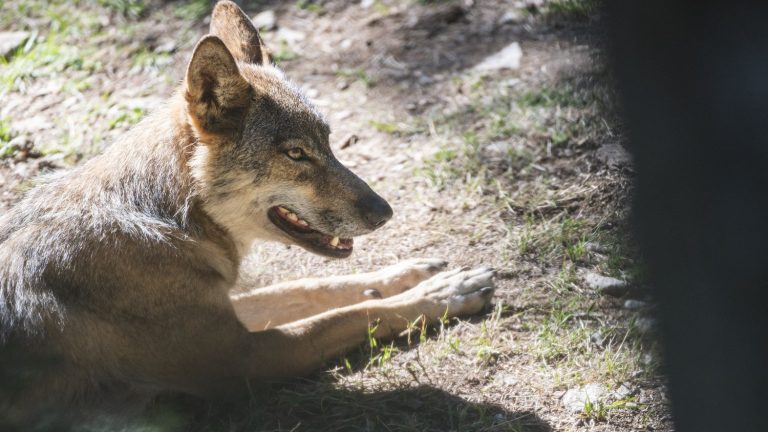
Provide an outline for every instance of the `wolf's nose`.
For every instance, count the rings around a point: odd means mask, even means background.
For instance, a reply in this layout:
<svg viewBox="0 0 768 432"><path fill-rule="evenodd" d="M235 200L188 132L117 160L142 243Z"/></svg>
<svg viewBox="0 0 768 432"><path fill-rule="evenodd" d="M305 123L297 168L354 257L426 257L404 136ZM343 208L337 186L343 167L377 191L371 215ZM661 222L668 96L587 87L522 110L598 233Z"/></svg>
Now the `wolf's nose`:
<svg viewBox="0 0 768 432"><path fill-rule="evenodd" d="M362 199L359 203L362 215L370 228L375 229L380 227L386 223L393 216L393 211L389 204L382 198L377 195L375 196Z"/></svg>

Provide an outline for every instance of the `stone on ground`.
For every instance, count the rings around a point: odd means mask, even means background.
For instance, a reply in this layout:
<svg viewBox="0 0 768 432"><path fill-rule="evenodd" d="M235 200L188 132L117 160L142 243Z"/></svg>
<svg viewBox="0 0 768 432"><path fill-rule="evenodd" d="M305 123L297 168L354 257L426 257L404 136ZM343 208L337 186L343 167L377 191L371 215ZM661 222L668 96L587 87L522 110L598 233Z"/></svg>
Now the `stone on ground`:
<svg viewBox="0 0 768 432"><path fill-rule="evenodd" d="M608 295L620 297L627 293L628 285L626 281L611 277L605 276L595 273L587 273L584 277L585 283L589 289Z"/></svg>
<svg viewBox="0 0 768 432"><path fill-rule="evenodd" d="M29 38L30 34L28 32L20 31L15 32L0 32L0 57L7 58L11 56L14 52L17 49Z"/></svg>
<svg viewBox="0 0 768 432"><path fill-rule="evenodd" d="M513 42L500 51L490 56L485 58L482 62L475 66L475 69L481 71L490 71L506 69L515 69L519 68L522 55L522 51L518 42Z"/></svg>
<svg viewBox="0 0 768 432"><path fill-rule="evenodd" d="M603 401L607 393L606 387L596 383L591 383L579 388L570 389L562 396L562 403L569 412L576 413L582 412L587 402L595 404Z"/></svg>

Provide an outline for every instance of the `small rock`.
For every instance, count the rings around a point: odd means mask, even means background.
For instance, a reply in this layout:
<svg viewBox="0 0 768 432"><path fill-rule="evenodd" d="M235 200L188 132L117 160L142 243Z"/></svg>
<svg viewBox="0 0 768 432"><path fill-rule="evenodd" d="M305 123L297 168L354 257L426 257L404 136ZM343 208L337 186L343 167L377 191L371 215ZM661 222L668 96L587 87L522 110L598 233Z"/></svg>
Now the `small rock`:
<svg viewBox="0 0 768 432"><path fill-rule="evenodd" d="M501 83L504 87L511 88L517 86L521 81L520 79L516 78L511 78L501 82Z"/></svg>
<svg viewBox="0 0 768 432"><path fill-rule="evenodd" d="M635 394L636 392L628 387L627 385L623 384L613 392L613 396L617 399L625 399Z"/></svg>
<svg viewBox="0 0 768 432"><path fill-rule="evenodd" d="M590 335L590 342L600 347L604 346L605 338L601 331L596 331Z"/></svg>
<svg viewBox="0 0 768 432"><path fill-rule="evenodd" d="M30 37L30 33L22 31L18 31L16 32L0 32L0 57L8 58Z"/></svg>
<svg viewBox="0 0 768 432"><path fill-rule="evenodd" d="M289 43L294 43L298 42L303 41L306 37L305 33L287 28L281 27L277 32L278 39L282 39Z"/></svg>
<svg viewBox="0 0 768 432"><path fill-rule="evenodd" d="M155 108L159 106L163 103L163 99L159 97L151 96L145 97L139 97L123 99L121 104L130 109L140 109L144 111L148 111Z"/></svg>
<svg viewBox="0 0 768 432"><path fill-rule="evenodd" d="M610 168L616 168L631 165L631 156L622 145L615 143L610 144L605 144L598 149L595 154L596 158L607 165Z"/></svg>
<svg viewBox="0 0 768 432"><path fill-rule="evenodd" d="M601 384L591 383L580 388L567 390L562 399L563 404L567 410L573 413L577 413L582 412L587 401L594 403L601 401L606 396L606 389Z"/></svg>
<svg viewBox="0 0 768 432"><path fill-rule="evenodd" d="M161 41L155 48L154 51L158 53L172 53L176 51L177 47L176 41L170 39Z"/></svg>
<svg viewBox="0 0 768 432"><path fill-rule="evenodd" d="M344 120L352 116L352 111L343 110L341 111L337 111L335 114L335 118L338 120Z"/></svg>
<svg viewBox="0 0 768 432"><path fill-rule="evenodd" d="M422 75L418 77L418 80L417 80L420 85L428 85L433 83L434 81L432 78L426 75Z"/></svg>
<svg viewBox="0 0 768 432"><path fill-rule="evenodd" d="M649 317L641 317L635 321L635 325L638 330L642 333L648 333L653 331L656 327L656 319Z"/></svg>
<svg viewBox="0 0 768 432"><path fill-rule="evenodd" d="M511 24L519 22L521 18L520 14L515 11L511 10L506 12L498 19L497 24L500 26Z"/></svg>
<svg viewBox="0 0 768 432"><path fill-rule="evenodd" d="M641 360L643 364L647 366L653 363L655 359L652 353L646 353L642 356Z"/></svg>
<svg viewBox="0 0 768 432"><path fill-rule="evenodd" d="M584 276L584 280L588 288L609 295L619 297L625 295L628 291L628 287L626 281L611 277L603 276L596 273L588 273Z"/></svg>
<svg viewBox="0 0 768 432"><path fill-rule="evenodd" d="M21 133L31 133L52 128L56 126L43 115L39 115L37 116L29 117L22 120L16 121L12 124L13 129Z"/></svg>
<svg viewBox="0 0 768 432"><path fill-rule="evenodd" d="M648 306L648 303L644 301L640 300L633 299L629 299L624 302L624 308L628 310L637 310L645 308Z"/></svg>
<svg viewBox="0 0 768 432"><path fill-rule="evenodd" d="M265 10L256 15L251 19L255 27L260 30L269 31L274 30L277 26L277 21L275 12L272 10Z"/></svg>
<svg viewBox="0 0 768 432"><path fill-rule="evenodd" d="M589 241L585 243L585 246L587 251L596 253L601 254L607 254L610 250L602 244L590 241Z"/></svg>
<svg viewBox="0 0 768 432"><path fill-rule="evenodd" d="M498 142L494 142L489 144L485 146L485 150L490 153L494 154L507 155L511 151L512 145L510 142L500 141Z"/></svg>
<svg viewBox="0 0 768 432"><path fill-rule="evenodd" d="M480 71L490 71L506 69L515 69L519 68L522 55L522 51L518 42L513 42L502 50L486 58L479 64L473 68Z"/></svg>
<svg viewBox="0 0 768 432"><path fill-rule="evenodd" d="M23 162L18 162L14 164L13 168L13 172L16 176L24 178L29 178L34 172L33 167L29 163Z"/></svg>
<svg viewBox="0 0 768 432"><path fill-rule="evenodd" d="M375 0L361 0L360 5L362 8L366 9L372 6L375 2Z"/></svg>
<svg viewBox="0 0 768 432"><path fill-rule="evenodd" d="M494 379L498 384L508 387L511 387L516 386L520 384L519 382L514 376L510 375L496 375Z"/></svg>
<svg viewBox="0 0 768 432"><path fill-rule="evenodd" d="M317 98L318 97L320 93L319 90L318 90L314 88L307 88L305 91L305 95L311 99Z"/></svg>

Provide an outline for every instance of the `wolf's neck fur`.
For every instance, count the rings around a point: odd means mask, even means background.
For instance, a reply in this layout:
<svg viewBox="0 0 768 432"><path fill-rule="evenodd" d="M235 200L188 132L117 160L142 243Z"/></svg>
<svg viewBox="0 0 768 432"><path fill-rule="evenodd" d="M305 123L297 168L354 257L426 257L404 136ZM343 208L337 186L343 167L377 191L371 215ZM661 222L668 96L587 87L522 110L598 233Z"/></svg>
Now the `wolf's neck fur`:
<svg viewBox="0 0 768 432"><path fill-rule="evenodd" d="M130 219L130 214L141 215L184 228L189 225L189 211L194 199L194 185L189 172L188 161L195 143L195 137L185 117L184 106L180 98L175 95L168 103L146 118L121 137L102 155L91 159L80 169L76 169L67 181L72 187L68 190L82 196L83 201L105 206L92 209L98 214L88 214L98 219L99 210L121 210Z"/></svg>

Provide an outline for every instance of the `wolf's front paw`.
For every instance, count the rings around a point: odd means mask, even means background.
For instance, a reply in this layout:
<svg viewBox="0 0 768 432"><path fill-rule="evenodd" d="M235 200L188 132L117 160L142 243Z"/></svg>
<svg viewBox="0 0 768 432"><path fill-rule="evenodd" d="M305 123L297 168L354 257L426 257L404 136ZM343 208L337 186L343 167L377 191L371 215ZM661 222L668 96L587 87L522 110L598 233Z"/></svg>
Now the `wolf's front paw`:
<svg viewBox="0 0 768 432"><path fill-rule="evenodd" d="M398 294L404 291L414 287L421 282L430 278L446 268L448 262L441 259L427 258L422 259L413 259L402 261L397 264L384 268L378 272L381 278L381 288L383 297L387 297Z"/></svg>
<svg viewBox="0 0 768 432"><path fill-rule="evenodd" d="M402 301L414 304L418 311L432 321L444 316L449 317L474 314L480 311L489 304L494 292L493 276L495 271L486 267L471 269L458 269L441 273L423 282L412 289L392 298L393 301Z"/></svg>

